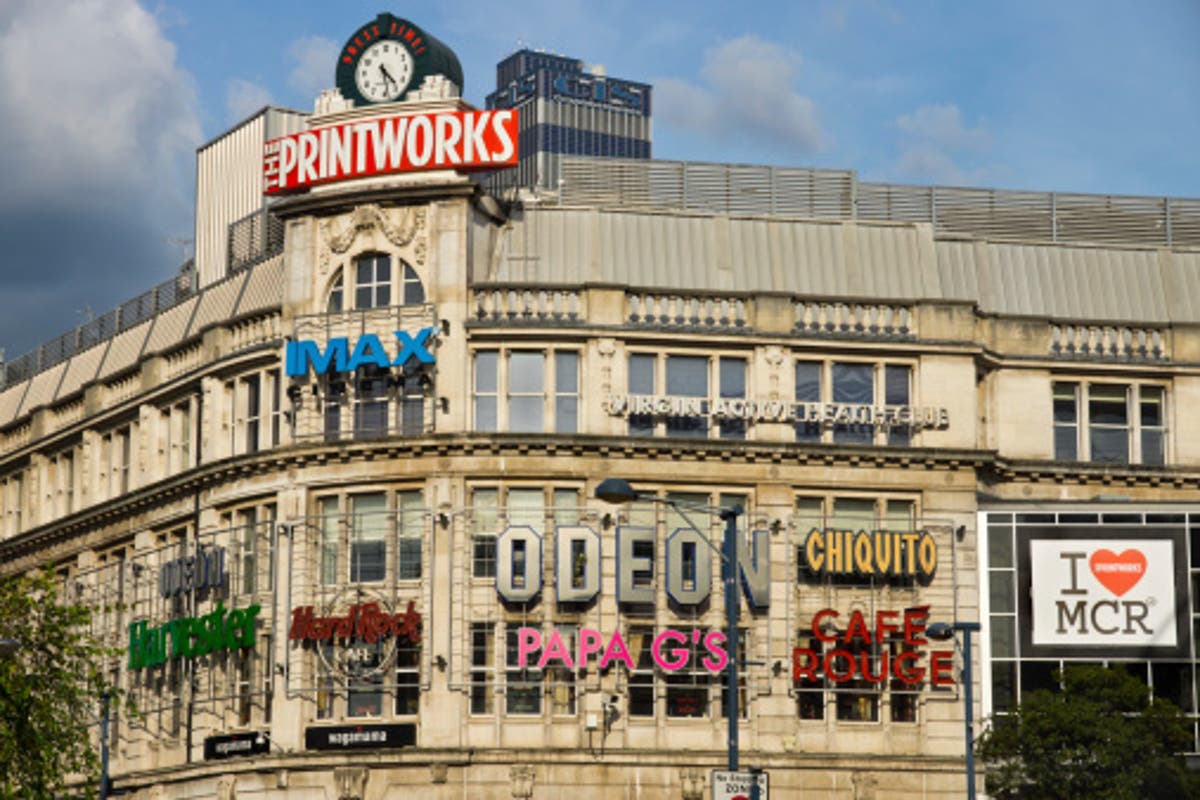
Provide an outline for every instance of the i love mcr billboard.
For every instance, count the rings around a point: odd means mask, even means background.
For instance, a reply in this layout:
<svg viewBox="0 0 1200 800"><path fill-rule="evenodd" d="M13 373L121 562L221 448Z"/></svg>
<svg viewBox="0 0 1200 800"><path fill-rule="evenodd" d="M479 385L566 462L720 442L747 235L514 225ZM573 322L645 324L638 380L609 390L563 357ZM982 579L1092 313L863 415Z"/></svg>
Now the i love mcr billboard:
<svg viewBox="0 0 1200 800"><path fill-rule="evenodd" d="M1019 595L1025 623L1020 626L1023 652L1036 656L1186 657L1188 653L1187 566L1183 531L1147 526L1127 531L1093 528L1026 528L1019 533L1021 587Z"/></svg>
<svg viewBox="0 0 1200 800"><path fill-rule="evenodd" d="M465 171L498 169L516 164L518 159L517 110L446 110L386 114L314 128L275 139L264 144L263 180L264 194L271 195L300 191L319 184L389 174L449 169Z"/></svg>

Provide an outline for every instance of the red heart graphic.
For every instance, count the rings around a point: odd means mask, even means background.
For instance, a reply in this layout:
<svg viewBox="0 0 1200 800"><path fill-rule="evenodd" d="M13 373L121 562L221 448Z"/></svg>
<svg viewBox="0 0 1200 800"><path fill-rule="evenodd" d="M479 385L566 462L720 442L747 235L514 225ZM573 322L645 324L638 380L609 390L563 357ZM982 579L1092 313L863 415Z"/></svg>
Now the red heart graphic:
<svg viewBox="0 0 1200 800"><path fill-rule="evenodd" d="M1146 570L1146 557L1142 552L1134 549L1127 549L1119 555L1108 549L1101 549L1094 552L1089 559L1089 565L1095 578L1118 597L1124 595L1140 581Z"/></svg>

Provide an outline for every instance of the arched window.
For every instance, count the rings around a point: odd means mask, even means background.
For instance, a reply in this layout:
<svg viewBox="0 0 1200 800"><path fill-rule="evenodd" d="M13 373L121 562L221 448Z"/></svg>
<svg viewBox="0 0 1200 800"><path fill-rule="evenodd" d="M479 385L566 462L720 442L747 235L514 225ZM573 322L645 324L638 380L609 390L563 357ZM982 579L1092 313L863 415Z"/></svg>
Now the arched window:
<svg viewBox="0 0 1200 800"><path fill-rule="evenodd" d="M423 304L425 301L425 293L420 278L410 265L404 262L402 296L404 305L412 305Z"/></svg>
<svg viewBox="0 0 1200 800"><path fill-rule="evenodd" d="M385 307L391 305L391 268L390 257L385 254L367 254L356 260L355 308L360 310Z"/></svg>
<svg viewBox="0 0 1200 800"><path fill-rule="evenodd" d="M328 296L326 307L326 313L340 313L344 307L344 277L339 270Z"/></svg>

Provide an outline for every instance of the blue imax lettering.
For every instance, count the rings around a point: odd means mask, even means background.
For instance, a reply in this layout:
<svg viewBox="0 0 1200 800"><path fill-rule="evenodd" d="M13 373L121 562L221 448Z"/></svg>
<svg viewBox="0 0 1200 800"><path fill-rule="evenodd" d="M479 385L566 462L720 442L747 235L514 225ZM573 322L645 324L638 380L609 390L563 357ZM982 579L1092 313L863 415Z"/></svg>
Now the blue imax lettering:
<svg viewBox="0 0 1200 800"><path fill-rule="evenodd" d="M405 331L395 331L394 336L399 345L399 353L394 359L390 358L378 336L374 334L366 334L358 339L352 351L348 337L330 338L323 351L319 343L310 340L288 341L286 348L286 376L291 377L301 377L307 374L310 366L315 373L320 374L331 372L352 372L366 365L373 365L383 368L403 366L414 360L422 364L435 364L435 358L430 349L430 339L436 335L436 328L428 327L411 334Z"/></svg>

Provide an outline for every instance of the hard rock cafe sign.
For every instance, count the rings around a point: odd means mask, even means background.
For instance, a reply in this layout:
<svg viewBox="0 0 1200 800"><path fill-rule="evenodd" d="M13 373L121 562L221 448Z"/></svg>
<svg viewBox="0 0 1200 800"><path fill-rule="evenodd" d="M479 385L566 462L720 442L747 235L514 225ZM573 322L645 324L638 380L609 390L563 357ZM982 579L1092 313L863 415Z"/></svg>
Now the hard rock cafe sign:
<svg viewBox="0 0 1200 800"><path fill-rule="evenodd" d="M402 641L412 647L420 644L422 619L412 600L401 611L400 604L381 598L360 599L352 603L345 602L340 593L320 609L312 605L293 607L288 637L289 641L314 643L325 671L351 679L361 679L385 673L394 663L396 650Z"/></svg>

